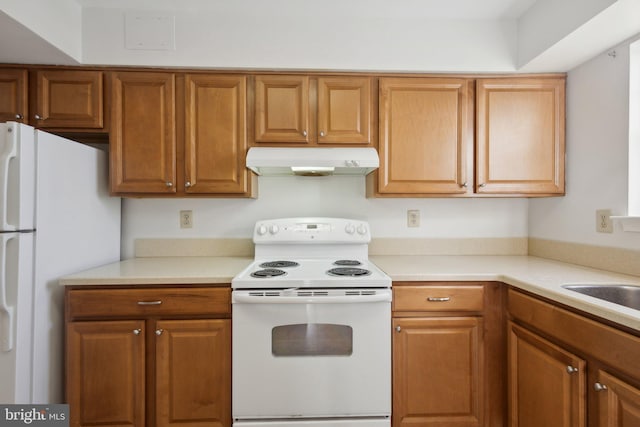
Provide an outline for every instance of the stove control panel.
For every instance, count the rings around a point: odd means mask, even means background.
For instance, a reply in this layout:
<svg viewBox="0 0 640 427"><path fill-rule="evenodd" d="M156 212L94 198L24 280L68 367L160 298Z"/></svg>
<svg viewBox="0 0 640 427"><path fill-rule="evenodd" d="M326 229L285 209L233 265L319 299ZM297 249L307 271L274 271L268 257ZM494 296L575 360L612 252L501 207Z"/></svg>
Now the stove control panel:
<svg viewBox="0 0 640 427"><path fill-rule="evenodd" d="M304 243L369 243L371 239L370 230L367 222L358 220L337 218L305 217L303 218L284 218L258 221L255 226L253 239L255 244Z"/></svg>

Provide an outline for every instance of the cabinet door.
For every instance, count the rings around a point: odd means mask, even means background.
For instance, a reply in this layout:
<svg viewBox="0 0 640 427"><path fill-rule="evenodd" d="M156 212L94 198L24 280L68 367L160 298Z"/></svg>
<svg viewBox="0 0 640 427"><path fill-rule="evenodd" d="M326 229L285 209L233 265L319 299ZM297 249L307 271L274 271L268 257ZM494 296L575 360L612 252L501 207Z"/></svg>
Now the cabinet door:
<svg viewBox="0 0 640 427"><path fill-rule="evenodd" d="M35 126L42 128L78 128L99 129L103 128L103 73L99 71L65 70L43 70L36 72L36 102L33 118Z"/></svg>
<svg viewBox="0 0 640 427"><path fill-rule="evenodd" d="M318 110L317 114L318 120L318 143L340 143L353 144L357 143L370 144L371 108L371 79L366 77L327 77L318 79Z"/></svg>
<svg viewBox="0 0 640 427"><path fill-rule="evenodd" d="M19 69L0 69L0 122L11 121L25 122L28 115L28 71Z"/></svg>
<svg viewBox="0 0 640 427"><path fill-rule="evenodd" d="M452 317L450 318L397 318L393 320L394 333L393 338L393 427L467 427L483 425L483 395L484 373L482 361L482 319L475 317Z"/></svg>
<svg viewBox="0 0 640 427"><path fill-rule="evenodd" d="M200 75L186 75L185 142L185 192L190 193L216 193L243 194L248 192L248 171L245 166L245 159L247 147L246 134L246 76Z"/></svg>
<svg viewBox="0 0 640 427"><path fill-rule="evenodd" d="M72 322L67 325L66 382L66 397L70 410L70 426L145 426L145 409L144 405L145 383L145 344L144 321L92 321L90 322Z"/></svg>
<svg viewBox="0 0 640 427"><path fill-rule="evenodd" d="M174 193L176 189L175 181L176 173L175 94L175 76L169 73L135 72L120 72L112 74L112 123L110 137L111 192L116 193Z"/></svg>
<svg viewBox="0 0 640 427"><path fill-rule="evenodd" d="M255 76L255 143L310 143L313 132L310 128L309 76L290 76L275 75L271 76Z"/></svg>
<svg viewBox="0 0 640 427"><path fill-rule="evenodd" d="M640 390L604 371L598 371L597 376L597 386L596 391L599 416L597 426L600 427L635 427L640 426Z"/></svg>
<svg viewBox="0 0 640 427"><path fill-rule="evenodd" d="M156 355L156 423L157 427L170 426L208 426L231 427L231 320L204 320L166 320L157 322Z"/></svg>
<svg viewBox="0 0 640 427"><path fill-rule="evenodd" d="M382 78L380 82L379 115L380 126L379 151L381 162L378 173L377 192L383 195L452 194L467 193L467 157L470 153L472 117L469 110L471 106L470 81L462 79L415 78Z"/></svg>
<svg viewBox="0 0 640 427"><path fill-rule="evenodd" d="M477 79L477 116L476 121L477 167L476 192L483 193L564 194L565 116L565 80L557 78L541 79L508 79Z"/></svg>
<svg viewBox="0 0 640 427"><path fill-rule="evenodd" d="M566 427L584 427L586 418L585 371L585 362L576 356L532 333L514 324L509 322L509 335L508 390L510 427L538 427L543 426Z"/></svg>

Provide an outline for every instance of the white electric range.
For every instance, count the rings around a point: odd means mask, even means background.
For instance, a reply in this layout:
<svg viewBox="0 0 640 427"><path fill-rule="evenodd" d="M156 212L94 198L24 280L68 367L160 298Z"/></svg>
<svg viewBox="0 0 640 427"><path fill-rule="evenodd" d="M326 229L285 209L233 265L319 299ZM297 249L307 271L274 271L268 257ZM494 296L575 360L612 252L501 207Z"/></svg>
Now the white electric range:
<svg viewBox="0 0 640 427"><path fill-rule="evenodd" d="M235 427L299 427L303 426L342 427L389 427L391 411L391 279L368 260L368 244L371 239L369 225L364 221L336 218L315 218L290 218L259 221L254 228L255 261L232 280L233 341L232 349L232 414Z"/></svg>

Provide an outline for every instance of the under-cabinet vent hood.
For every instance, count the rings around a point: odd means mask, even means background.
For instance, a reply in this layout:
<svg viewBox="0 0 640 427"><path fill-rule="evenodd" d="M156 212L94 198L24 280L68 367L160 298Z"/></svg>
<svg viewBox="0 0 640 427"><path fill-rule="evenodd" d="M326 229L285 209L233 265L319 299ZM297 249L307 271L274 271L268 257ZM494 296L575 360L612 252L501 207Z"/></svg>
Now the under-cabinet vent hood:
<svg viewBox="0 0 640 427"><path fill-rule="evenodd" d="M379 158L377 152L374 148L327 147L311 148L306 147L294 148L254 147L249 149L246 160L246 166L258 175L267 176L299 175L306 176L343 175L366 175L379 167Z"/></svg>

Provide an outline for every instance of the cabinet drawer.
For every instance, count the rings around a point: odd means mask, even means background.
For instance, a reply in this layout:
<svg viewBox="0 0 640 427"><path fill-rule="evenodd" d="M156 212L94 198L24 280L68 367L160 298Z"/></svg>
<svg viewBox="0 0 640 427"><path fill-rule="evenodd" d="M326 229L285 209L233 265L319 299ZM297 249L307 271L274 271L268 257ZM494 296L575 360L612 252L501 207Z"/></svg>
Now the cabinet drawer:
<svg viewBox="0 0 640 427"><path fill-rule="evenodd" d="M156 288L134 289L72 289L67 292L67 307L69 318L86 318L132 316L179 315L211 315L230 314L230 288L225 287L215 288L193 287L195 288Z"/></svg>
<svg viewBox="0 0 640 427"><path fill-rule="evenodd" d="M483 311L484 286L480 285L467 285L457 286L435 285L420 286L401 286L393 288L393 311Z"/></svg>

